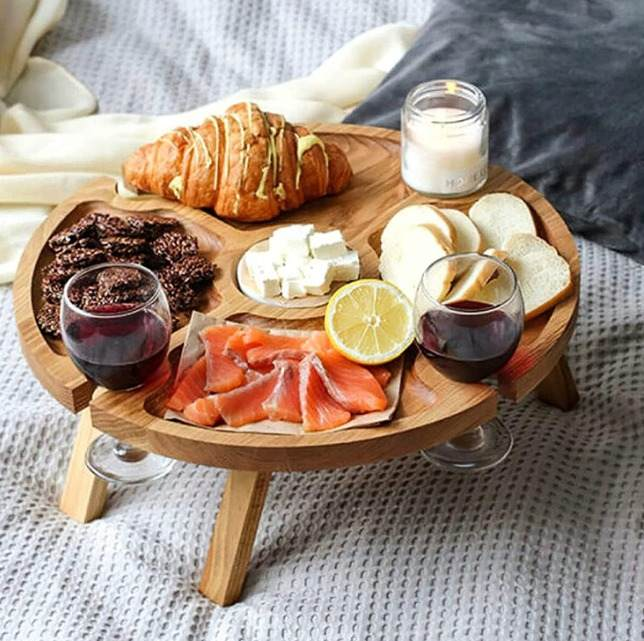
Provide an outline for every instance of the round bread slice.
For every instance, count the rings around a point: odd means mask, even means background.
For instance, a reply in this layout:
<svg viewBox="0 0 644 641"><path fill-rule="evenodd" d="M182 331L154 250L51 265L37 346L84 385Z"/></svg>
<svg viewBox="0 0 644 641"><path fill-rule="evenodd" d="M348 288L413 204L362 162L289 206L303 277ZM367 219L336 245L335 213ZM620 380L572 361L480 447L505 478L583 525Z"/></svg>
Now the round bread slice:
<svg viewBox="0 0 644 641"><path fill-rule="evenodd" d="M466 300L471 300L475 299L477 294L482 290L498 271L498 265L491 261L480 259L473 265L460 277L443 302L446 304L450 304ZM507 257L506 251L495 249L489 249L484 252L487 255L503 260Z"/></svg>
<svg viewBox="0 0 644 641"><path fill-rule="evenodd" d="M480 232L476 226L468 216L459 210L442 208L440 211L445 215L456 230L457 236L454 248L456 252L480 252L483 248L483 244Z"/></svg>
<svg viewBox="0 0 644 641"><path fill-rule="evenodd" d="M521 199L509 193L493 193L484 196L472 205L468 213L470 218L478 228L485 248L504 248L509 239L516 233L528 233L536 236L536 228L530 211L526 203Z"/></svg>
<svg viewBox="0 0 644 641"><path fill-rule="evenodd" d="M380 257L380 271L382 278L394 284L413 302L415 298L416 291L426 268L435 261L451 253L444 240L434 232L431 225L403 226L398 232L397 237L383 247ZM442 299L448 292L455 274L455 266L447 261L435 273L428 288L431 296L438 300Z"/></svg>
<svg viewBox="0 0 644 641"><path fill-rule="evenodd" d="M566 260L557 253L556 249L540 238L525 233L517 234L508 240L506 247L508 254L506 261L515 271L523 299L525 311L525 319L529 320L549 309L568 296L573 288L570 268Z"/></svg>
<svg viewBox="0 0 644 641"><path fill-rule="evenodd" d="M557 255L556 249L545 240L529 233L518 233L513 235L508 239L503 247L513 258L519 258L532 253L543 252L549 252Z"/></svg>
<svg viewBox="0 0 644 641"><path fill-rule="evenodd" d="M442 241L453 249L457 241L457 230L445 214L435 207L428 204L413 205L402 208L389 220L382 233L381 244L382 249L388 248L391 243L396 243L400 232L403 228L415 225L430 225L436 235L440 237Z"/></svg>

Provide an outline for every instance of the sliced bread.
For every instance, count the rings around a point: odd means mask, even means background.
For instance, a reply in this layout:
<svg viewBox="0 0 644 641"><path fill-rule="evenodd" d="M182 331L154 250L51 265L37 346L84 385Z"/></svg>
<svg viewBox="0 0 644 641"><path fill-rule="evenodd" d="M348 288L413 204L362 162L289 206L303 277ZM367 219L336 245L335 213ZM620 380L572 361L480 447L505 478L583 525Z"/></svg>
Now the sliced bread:
<svg viewBox="0 0 644 641"><path fill-rule="evenodd" d="M538 236L527 233L516 233L509 238L502 247L514 258L520 258L529 254L535 253L546 252L557 254L557 250L545 240Z"/></svg>
<svg viewBox="0 0 644 641"><path fill-rule="evenodd" d="M556 249L540 238L528 233L522 233L513 235L505 244L505 248L508 253L506 261L515 271L523 299L526 320L533 318L549 309L568 296L573 288L570 268L566 260L557 253Z"/></svg>
<svg viewBox="0 0 644 641"><path fill-rule="evenodd" d="M474 300L476 296L488 283L495 275L498 270L498 265L493 261L481 259L472 265L467 270L457 281L443 302L449 304L467 300ZM506 251L495 249L489 249L484 252L487 255L503 260L507 257Z"/></svg>
<svg viewBox="0 0 644 641"><path fill-rule="evenodd" d="M505 248L506 244L513 235L519 233L528 233L536 236L536 228L530 211L526 203L520 198L508 193L493 193L484 196L472 205L468 213L470 218L478 228L485 248Z"/></svg>
<svg viewBox="0 0 644 641"><path fill-rule="evenodd" d="M382 278L394 284L413 302L415 298L416 291L425 270L432 262L452 253L450 247L441 236L436 234L431 225L404 226L398 231L397 236L384 245L380 257L380 270ZM434 275L428 286L429 294L440 301L450 289L455 273L455 267L447 261Z"/></svg>
<svg viewBox="0 0 644 641"><path fill-rule="evenodd" d="M512 293L512 282L506 278L494 278L487 283L481 290L474 295L473 300L484 302L494 305L500 304L508 299Z"/></svg>
<svg viewBox="0 0 644 641"><path fill-rule="evenodd" d="M444 243L454 247L457 240L457 231L446 215L436 208L428 204L413 205L402 208L389 220L382 233L381 240L381 246L383 250L393 243L397 243L400 230L406 227L417 225L430 225L436 236L441 238Z"/></svg>
<svg viewBox="0 0 644 641"><path fill-rule="evenodd" d="M463 252L480 252L483 248L483 244L480 232L476 226L468 216L459 210L442 208L440 211L445 215L456 230L457 234L457 238L455 244L455 251L460 253Z"/></svg>

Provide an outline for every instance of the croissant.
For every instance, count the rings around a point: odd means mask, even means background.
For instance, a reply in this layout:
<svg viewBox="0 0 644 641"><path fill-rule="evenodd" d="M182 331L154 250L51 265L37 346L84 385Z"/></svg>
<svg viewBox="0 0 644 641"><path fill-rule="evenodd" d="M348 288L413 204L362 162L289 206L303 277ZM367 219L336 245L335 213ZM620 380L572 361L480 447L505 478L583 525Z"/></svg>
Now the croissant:
<svg viewBox="0 0 644 641"><path fill-rule="evenodd" d="M344 153L336 144L324 142L305 127L292 125L281 115L264 112L254 103L239 103L229 107L223 117L210 116L197 128L180 128L165 134L154 142L141 147L128 158L123 167L125 182L141 191L154 193L197 208L212 208L220 217L242 221L263 221L272 219L282 211L297 208L305 202L342 191L349 183L353 172Z"/></svg>

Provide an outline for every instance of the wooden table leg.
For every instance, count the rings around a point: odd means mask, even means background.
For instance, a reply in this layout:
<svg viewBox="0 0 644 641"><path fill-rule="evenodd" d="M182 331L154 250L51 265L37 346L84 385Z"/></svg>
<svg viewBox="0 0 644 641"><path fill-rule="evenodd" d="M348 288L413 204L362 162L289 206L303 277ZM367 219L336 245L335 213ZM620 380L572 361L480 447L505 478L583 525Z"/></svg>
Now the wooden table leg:
<svg viewBox="0 0 644 641"><path fill-rule="evenodd" d="M61 511L80 523L86 523L100 517L103 512L107 497L107 482L94 475L85 465L85 455L90 444L102 433L93 427L89 407L81 412L75 440L64 487L59 506Z"/></svg>
<svg viewBox="0 0 644 641"><path fill-rule="evenodd" d="M219 605L225 606L235 603L239 598L245 578L259 521L269 485L271 473L262 472L230 470L229 472L215 524L207 557L199 588L202 594Z"/></svg>
<svg viewBox="0 0 644 641"><path fill-rule="evenodd" d="M579 401L579 394L573 376L569 367L565 356L562 356L551 372L540 384L537 389L537 395L539 399L546 403L556 407L564 411L569 411L575 408Z"/></svg>

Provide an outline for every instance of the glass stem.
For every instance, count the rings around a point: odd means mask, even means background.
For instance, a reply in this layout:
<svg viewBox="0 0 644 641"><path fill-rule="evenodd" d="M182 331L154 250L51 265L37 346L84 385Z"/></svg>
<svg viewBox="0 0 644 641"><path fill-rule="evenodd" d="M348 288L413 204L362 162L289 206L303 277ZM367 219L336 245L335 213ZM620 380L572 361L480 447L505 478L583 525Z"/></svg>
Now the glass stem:
<svg viewBox="0 0 644 641"><path fill-rule="evenodd" d="M116 441L114 448L115 455L121 460L125 462L132 463L140 461L147 456L147 452L134 447L120 441Z"/></svg>
<svg viewBox="0 0 644 641"><path fill-rule="evenodd" d="M484 433L481 426L478 426L450 440L449 442L452 447L463 450L475 451L481 448L484 443Z"/></svg>

